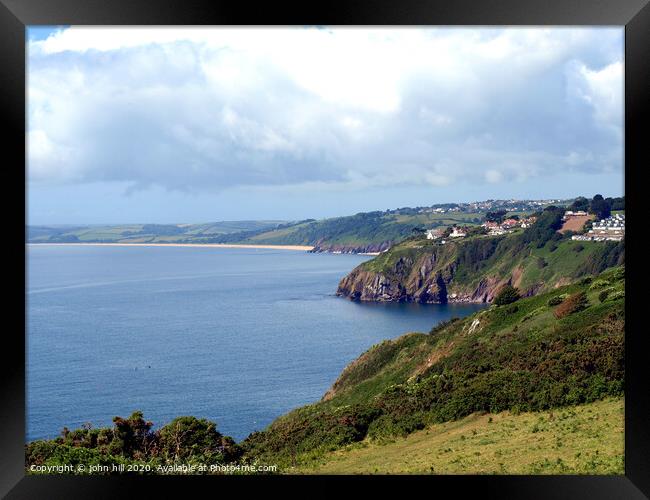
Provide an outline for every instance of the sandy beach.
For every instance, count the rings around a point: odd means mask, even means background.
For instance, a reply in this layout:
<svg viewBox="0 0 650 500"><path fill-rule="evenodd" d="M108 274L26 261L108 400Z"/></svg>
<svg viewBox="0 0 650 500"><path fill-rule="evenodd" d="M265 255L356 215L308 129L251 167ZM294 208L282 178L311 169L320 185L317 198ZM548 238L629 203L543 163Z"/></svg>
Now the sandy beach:
<svg viewBox="0 0 650 500"><path fill-rule="evenodd" d="M239 244L213 244L209 243L203 244L181 243L28 243L28 245L41 246L45 245L50 246L137 246L160 247L203 247L226 248L240 248L263 249L289 250L296 251L309 251L313 249L313 246L291 245L261 245Z"/></svg>

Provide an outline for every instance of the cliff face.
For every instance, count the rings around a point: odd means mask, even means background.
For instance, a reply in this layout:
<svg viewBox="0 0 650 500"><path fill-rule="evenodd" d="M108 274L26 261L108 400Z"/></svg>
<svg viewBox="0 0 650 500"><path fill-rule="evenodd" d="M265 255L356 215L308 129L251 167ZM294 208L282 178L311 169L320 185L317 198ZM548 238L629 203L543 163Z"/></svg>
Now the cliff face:
<svg viewBox="0 0 650 500"><path fill-rule="evenodd" d="M316 253L328 252L335 253L350 253L354 254L361 253L379 253L387 250L395 243L391 241L386 241L379 243L361 245L347 244L333 244L322 240L315 243L314 248L309 252Z"/></svg>
<svg viewBox="0 0 650 500"><path fill-rule="evenodd" d="M561 286L585 275L602 273L607 268L624 264L624 242L594 242L587 244L564 238L551 227L538 227L539 223L523 232L499 237L480 236L450 241L443 245L417 238L408 239L360 265L339 282L337 294L354 300L432 303L461 302L491 302L501 287L507 283L517 287L522 295L529 296Z"/></svg>
<svg viewBox="0 0 650 500"><path fill-rule="evenodd" d="M382 272L368 269L364 265L359 266L340 281L336 294L361 301L434 303L449 303L460 302L473 303L490 302L500 287L512 282L512 278L500 278L493 276L484 276L476 285L454 283L454 278L459 265L456 261L447 259L448 256L432 251L416 257L404 256L397 259L390 268Z"/></svg>

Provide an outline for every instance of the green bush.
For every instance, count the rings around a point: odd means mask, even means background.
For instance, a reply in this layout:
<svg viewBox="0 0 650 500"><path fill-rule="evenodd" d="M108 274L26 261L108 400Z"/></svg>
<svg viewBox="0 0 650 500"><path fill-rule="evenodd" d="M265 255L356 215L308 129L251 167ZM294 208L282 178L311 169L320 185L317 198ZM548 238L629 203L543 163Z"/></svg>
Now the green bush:
<svg viewBox="0 0 650 500"><path fill-rule="evenodd" d="M91 429L90 425L84 425L81 429L71 430L64 428L61 437L47 441L34 441L26 446L25 457L27 469L31 465L59 465L68 464L75 465L148 464L152 466L179 462L211 465L236 462L241 456L241 449L230 437L221 435L216 429L216 424L207 420L193 417L178 417L158 431L151 431L153 423L145 420L141 411L137 411L127 418L117 417L113 418L114 428Z"/></svg>
<svg viewBox="0 0 650 500"><path fill-rule="evenodd" d="M548 300L547 303L548 306L555 306L560 304L569 296L566 294L560 294Z"/></svg>
<svg viewBox="0 0 650 500"><path fill-rule="evenodd" d="M607 298L611 290L609 289L605 289L607 290L604 290L599 293L598 298L601 303L604 302Z"/></svg>
<svg viewBox="0 0 650 500"><path fill-rule="evenodd" d="M192 416L183 416L175 419L160 429L159 434L159 445L161 455L167 459L173 461L186 460L191 457L199 456L205 459L207 463L220 463L232 458L237 454L235 443L231 438L222 436L216 429L216 424L205 419L198 419Z"/></svg>
<svg viewBox="0 0 650 500"><path fill-rule="evenodd" d="M610 294L608 298L610 300L615 300L623 298L625 298L625 292L624 290L620 290Z"/></svg>
<svg viewBox="0 0 650 500"><path fill-rule="evenodd" d="M600 288L607 287L611 285L610 281L609 281L605 279L598 279L594 281L593 281L590 287L589 286L590 290L592 290Z"/></svg>
<svg viewBox="0 0 650 500"><path fill-rule="evenodd" d="M514 287L510 285L506 285L501 288L497 294L494 299L494 305L504 305L512 303L520 299L521 297L518 290Z"/></svg>

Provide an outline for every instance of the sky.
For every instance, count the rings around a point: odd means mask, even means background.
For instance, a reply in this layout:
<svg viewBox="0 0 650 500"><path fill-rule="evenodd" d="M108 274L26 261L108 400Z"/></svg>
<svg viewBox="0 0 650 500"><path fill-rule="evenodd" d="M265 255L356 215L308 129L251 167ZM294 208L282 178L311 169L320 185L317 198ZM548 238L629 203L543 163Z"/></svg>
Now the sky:
<svg viewBox="0 0 650 500"><path fill-rule="evenodd" d="M52 27L30 27L27 32L27 195L29 224L179 223L253 219L295 220L346 215L364 211L490 199L530 199L623 194L624 31L622 27L466 28L417 27L399 28L303 27L275 28L193 27Z"/></svg>

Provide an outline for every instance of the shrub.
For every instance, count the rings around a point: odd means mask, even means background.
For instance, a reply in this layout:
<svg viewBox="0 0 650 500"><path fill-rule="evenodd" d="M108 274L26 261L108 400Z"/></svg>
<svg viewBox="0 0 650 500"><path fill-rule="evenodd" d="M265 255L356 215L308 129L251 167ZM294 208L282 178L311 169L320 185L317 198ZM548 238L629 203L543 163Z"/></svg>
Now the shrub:
<svg viewBox="0 0 650 500"><path fill-rule="evenodd" d="M453 317L448 320L444 320L439 323L432 328L428 334L433 335L443 330L452 324L460 320L462 318L458 317Z"/></svg>
<svg viewBox="0 0 650 500"><path fill-rule="evenodd" d="M566 294L561 294L552 298L547 301L548 306L555 306L560 304L569 296Z"/></svg>
<svg viewBox="0 0 650 500"><path fill-rule="evenodd" d="M608 298L610 300L615 300L626 297L625 296L625 292L624 290L620 290L611 294Z"/></svg>
<svg viewBox="0 0 650 500"><path fill-rule="evenodd" d="M195 456L200 456L212 462L222 462L229 459L232 455L236 455L235 444L232 439L221 435L216 429L216 424L205 419L200 419L190 416L183 416L175 419L159 430L161 454L169 459L180 460Z"/></svg>
<svg viewBox="0 0 650 500"><path fill-rule="evenodd" d="M541 306L531 311L524 316L521 320L521 322L524 322L545 311L545 307Z"/></svg>
<svg viewBox="0 0 650 500"><path fill-rule="evenodd" d="M589 303L585 292L577 292L579 293L572 294L557 307L554 312L555 317L559 319L579 311L586 309L589 305Z"/></svg>
<svg viewBox="0 0 650 500"><path fill-rule="evenodd" d="M515 304L505 308L505 312L508 314L514 314L519 311L519 309L518 305Z"/></svg>
<svg viewBox="0 0 650 500"><path fill-rule="evenodd" d="M598 279L594 281L593 282L590 287L590 290L607 287L611 284L608 280L604 279Z"/></svg>
<svg viewBox="0 0 650 500"><path fill-rule="evenodd" d="M625 267L621 267L617 269L611 274L612 279L617 280L623 280L625 276Z"/></svg>
<svg viewBox="0 0 650 500"><path fill-rule="evenodd" d="M114 437L109 445L109 453L131 457L146 449L147 443L154 439L150 431L153 425L151 421L145 421L141 411L136 411L127 419L117 416L113 418L114 428L113 433Z"/></svg>
<svg viewBox="0 0 650 500"><path fill-rule="evenodd" d="M598 298L601 303L605 301L607 298L611 290L607 289L605 290L604 290L599 293Z"/></svg>
<svg viewBox="0 0 650 500"><path fill-rule="evenodd" d="M504 285L497 294L494 300L494 304L499 305L504 305L512 303L520 299L521 297L518 290L514 287L510 285Z"/></svg>

